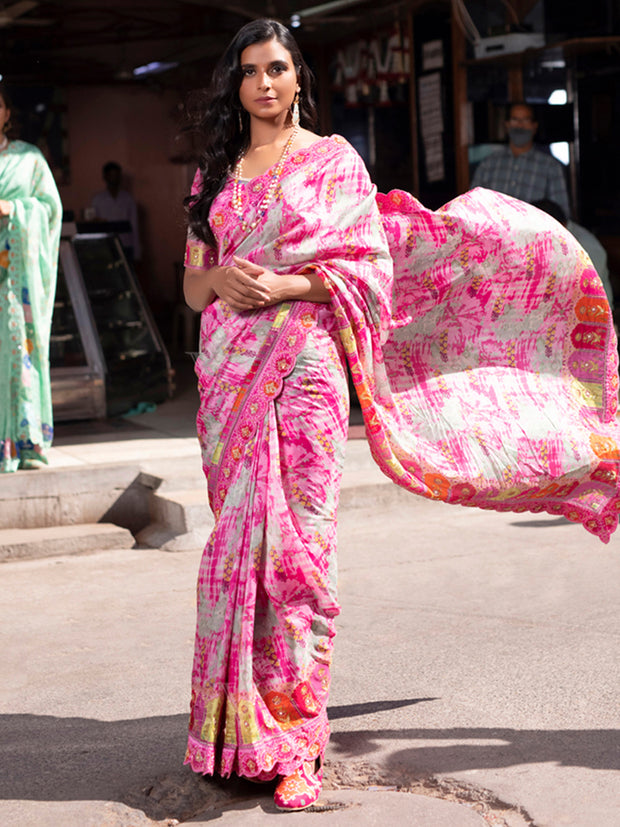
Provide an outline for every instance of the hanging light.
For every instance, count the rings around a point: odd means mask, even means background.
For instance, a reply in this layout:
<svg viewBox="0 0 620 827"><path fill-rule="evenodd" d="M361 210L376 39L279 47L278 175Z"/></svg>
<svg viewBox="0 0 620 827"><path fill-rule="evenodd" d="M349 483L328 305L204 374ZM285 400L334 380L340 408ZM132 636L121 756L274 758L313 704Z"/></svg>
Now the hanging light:
<svg viewBox="0 0 620 827"><path fill-rule="evenodd" d="M147 64L133 68L133 76L138 77L164 72L176 67L180 64L177 62L170 62L154 61Z"/></svg>

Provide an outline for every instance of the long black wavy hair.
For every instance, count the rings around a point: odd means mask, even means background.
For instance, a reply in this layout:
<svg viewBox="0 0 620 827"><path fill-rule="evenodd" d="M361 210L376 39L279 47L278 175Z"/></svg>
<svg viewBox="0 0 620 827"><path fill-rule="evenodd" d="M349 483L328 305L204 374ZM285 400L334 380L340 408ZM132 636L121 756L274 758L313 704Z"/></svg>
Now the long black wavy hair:
<svg viewBox="0 0 620 827"><path fill-rule="evenodd" d="M295 67L300 88L299 97L300 125L312 128L317 122L316 109L312 95L313 75L303 58L296 42L287 28L279 22L268 19L259 19L246 24L237 33L215 67L209 87L201 92L199 99L194 101L190 114L191 124L189 129L198 135L200 145L199 166L202 177L201 194L187 197L184 202L187 211L189 228L195 236L208 244L214 244L215 240L208 221L211 204L223 187L229 171L249 144L250 134L250 116L243 108L238 94L242 79L240 56L248 46L276 39L290 54Z"/></svg>
<svg viewBox="0 0 620 827"><path fill-rule="evenodd" d="M17 117L17 113L13 105L11 95L4 80L0 80L0 95L7 109L11 110L11 116L8 123L5 127L4 134L11 140L17 139L18 130L16 125ZM0 134L0 139L3 137Z"/></svg>

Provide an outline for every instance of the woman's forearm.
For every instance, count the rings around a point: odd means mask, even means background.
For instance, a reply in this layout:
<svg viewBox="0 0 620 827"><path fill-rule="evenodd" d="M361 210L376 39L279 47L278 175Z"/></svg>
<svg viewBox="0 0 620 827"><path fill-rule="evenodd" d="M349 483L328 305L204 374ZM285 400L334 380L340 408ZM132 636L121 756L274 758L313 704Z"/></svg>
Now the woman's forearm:
<svg viewBox="0 0 620 827"><path fill-rule="evenodd" d="M208 270L187 267L184 272L184 280L183 285L185 301L190 308L198 312L200 312L215 299L216 295L211 285L212 271L218 268L212 268Z"/></svg>
<svg viewBox="0 0 620 827"><path fill-rule="evenodd" d="M282 283L272 294L275 293L276 301L298 300L302 300L321 303L326 303L331 300L331 296L327 288L319 276L314 273L303 273L299 274L289 275L279 277Z"/></svg>

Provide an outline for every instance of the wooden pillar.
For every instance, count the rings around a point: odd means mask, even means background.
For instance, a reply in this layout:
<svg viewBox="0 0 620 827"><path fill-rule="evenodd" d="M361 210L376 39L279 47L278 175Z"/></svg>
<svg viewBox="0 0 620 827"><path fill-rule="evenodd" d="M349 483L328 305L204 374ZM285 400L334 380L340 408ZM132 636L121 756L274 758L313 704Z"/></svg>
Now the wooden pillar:
<svg viewBox="0 0 620 827"><path fill-rule="evenodd" d="M452 71L453 93L454 142L455 162L455 180L457 193L465 192L470 186L468 149L467 108L467 70L465 65L466 53L466 47L465 38L461 28L456 22L453 10L451 16Z"/></svg>
<svg viewBox="0 0 620 827"><path fill-rule="evenodd" d="M332 93L328 68L329 60L329 55L323 46L315 55L317 63L316 81L317 87L319 127L322 135L330 135L332 132L332 122L331 103Z"/></svg>
<svg viewBox="0 0 620 827"><path fill-rule="evenodd" d="M507 69L508 77L508 98L509 102L516 102L524 100L523 71L523 67L521 61L517 58L516 62L509 65ZM512 6L505 2L505 6L510 9L511 13L506 12L506 24L515 24L517 20L521 23L536 4L538 0L512 0ZM516 15L516 20L512 17Z"/></svg>
<svg viewBox="0 0 620 827"><path fill-rule="evenodd" d="M416 197L420 194L419 156L417 102L415 61L414 42L414 19L412 10L408 10L406 28L410 53L410 58L409 62L410 68L409 86L410 92L410 103L409 107L410 113L411 145L412 173L412 192Z"/></svg>
<svg viewBox="0 0 620 827"><path fill-rule="evenodd" d="M518 64L509 66L507 71L508 75L508 96L509 102L515 102L522 101L524 95L523 88L523 73L521 64L519 62Z"/></svg>

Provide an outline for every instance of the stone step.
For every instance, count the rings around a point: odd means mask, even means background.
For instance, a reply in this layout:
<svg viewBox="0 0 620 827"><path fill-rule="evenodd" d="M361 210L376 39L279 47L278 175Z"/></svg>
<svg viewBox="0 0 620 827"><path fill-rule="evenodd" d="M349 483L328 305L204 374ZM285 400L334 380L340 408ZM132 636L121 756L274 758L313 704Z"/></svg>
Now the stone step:
<svg viewBox="0 0 620 827"><path fill-rule="evenodd" d="M137 542L143 546L169 551L187 551L203 548L214 524L213 516L208 504L206 482L202 487L152 493L150 506L152 522L136 535Z"/></svg>
<svg viewBox="0 0 620 827"><path fill-rule="evenodd" d="M200 487L182 490L172 490L161 493L153 493L151 497L151 515L154 522L161 522L178 533L188 532L194 530L201 530L206 526L213 527L213 517L208 504L207 489L206 484Z"/></svg>
<svg viewBox="0 0 620 827"><path fill-rule="evenodd" d="M126 549L135 547L134 538L129 530L110 523L89 523L80 524L27 528L0 529L0 561L7 561L39 558L69 554L80 554L110 549Z"/></svg>
<svg viewBox="0 0 620 827"><path fill-rule="evenodd" d="M214 525L213 516L208 504L206 482L199 487L179 490L163 490L164 486L151 494L151 509L152 523L135 535L138 545L170 551L188 551L203 548ZM350 510L372 511L400 501L405 503L411 500L411 495L388 479L377 467L360 466L346 469L343 475L339 509L340 513Z"/></svg>
<svg viewBox="0 0 620 827"><path fill-rule="evenodd" d="M117 542L101 535L101 527L107 523L112 531L127 532L115 547L131 547L130 531L140 546L176 552L203 548L214 524L207 497L207 487L198 456L149 459L143 462L112 463L92 467L44 469L36 473L22 472L0 476L0 535L6 535L0 546L0 561L73 552L74 546L78 553L96 548L96 543L101 542L100 549L110 548ZM371 511L411 497L383 475L373 460L366 440L349 440L340 496L340 514L350 509ZM94 534L87 538L80 527L94 525Z"/></svg>
<svg viewBox="0 0 620 827"><path fill-rule="evenodd" d="M0 475L0 529L24 529L50 526L95 523L113 523L124 526L135 533L148 523L150 494L161 483L160 479L142 471L137 462L55 469L49 468Z"/></svg>

